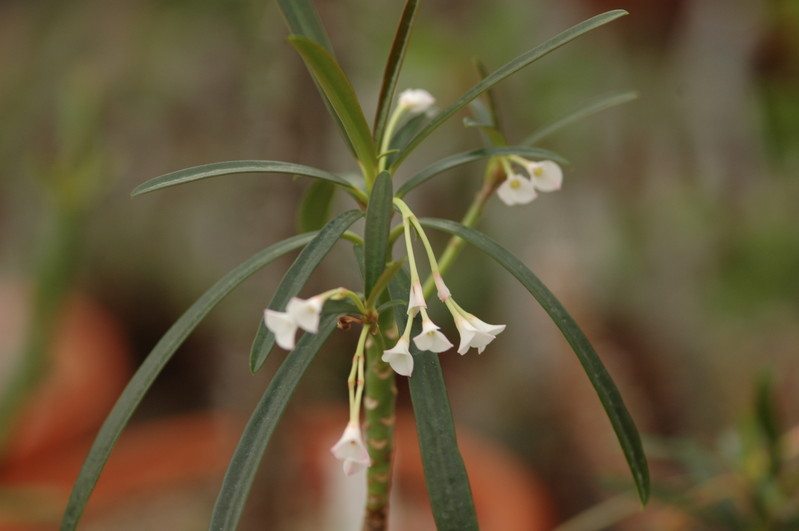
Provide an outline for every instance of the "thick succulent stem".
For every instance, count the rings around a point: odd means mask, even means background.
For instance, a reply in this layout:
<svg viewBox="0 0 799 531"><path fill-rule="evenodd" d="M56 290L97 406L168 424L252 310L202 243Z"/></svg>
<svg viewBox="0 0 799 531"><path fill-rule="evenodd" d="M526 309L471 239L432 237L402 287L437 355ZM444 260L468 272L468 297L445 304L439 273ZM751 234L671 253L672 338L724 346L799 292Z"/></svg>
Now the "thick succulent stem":
<svg viewBox="0 0 799 531"><path fill-rule="evenodd" d="M387 529L388 507L392 473L393 438L395 421L395 407L397 391L394 372L389 365L381 360L384 347L380 334L370 337L366 350L366 395L364 400L366 445L372 462L367 475L367 495L366 512L363 531L383 531Z"/></svg>

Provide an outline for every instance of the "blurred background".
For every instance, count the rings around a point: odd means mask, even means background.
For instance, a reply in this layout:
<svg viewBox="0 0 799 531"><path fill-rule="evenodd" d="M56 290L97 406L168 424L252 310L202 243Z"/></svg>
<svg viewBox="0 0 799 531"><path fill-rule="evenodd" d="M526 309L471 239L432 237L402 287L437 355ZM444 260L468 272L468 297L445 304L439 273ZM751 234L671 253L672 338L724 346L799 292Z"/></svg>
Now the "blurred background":
<svg viewBox="0 0 799 531"><path fill-rule="evenodd" d="M477 253L467 250L446 278L461 304L489 322L508 323L508 328L483 355L441 355L483 529L794 529L799 527L799 208L799 3L791 0L746 1L660 0L477 1L427 0L421 7L400 88L426 88L445 107L476 81L471 59L479 57L491 70L586 17L617 7L632 13L562 48L502 83L495 93L510 143L608 94L634 90L640 97L557 131L537 144L569 158L562 191L512 209L492 199L480 227L522 258L563 302L599 350L642 432L653 472L654 500L642 514L616 440L585 375L556 328L512 279ZM275 3L244 0L25 2L0 2L0 390L0 530L55 529L74 477L94 435L128 377L174 320L217 279L257 251L295 233L297 205L309 183L275 175L231 176L130 199L130 190L147 179L184 167L235 159L280 159L342 172L356 169L299 58L285 41L287 30ZM285 354L276 351L256 376L246 369L250 344L263 309L292 257L287 257L257 274L209 315L166 368L123 436L87 512L84 529L204 529L238 432ZM347 517L338 465L326 454L344 423L347 373L355 337L341 333L312 365L264 458L242 529L342 529ZM385 59L403 2L316 2L338 55L371 119ZM447 174L407 198L417 214L458 219L481 181L482 168L475 164ZM400 436L396 529L429 529L410 426ZM479 147L480 137L457 117L408 160L399 179L443 156ZM304 296L341 284L358 288L351 250L342 243L313 277ZM400 407L409 410L406 385L400 381ZM517 523L494 519L497 514L519 516Z"/></svg>

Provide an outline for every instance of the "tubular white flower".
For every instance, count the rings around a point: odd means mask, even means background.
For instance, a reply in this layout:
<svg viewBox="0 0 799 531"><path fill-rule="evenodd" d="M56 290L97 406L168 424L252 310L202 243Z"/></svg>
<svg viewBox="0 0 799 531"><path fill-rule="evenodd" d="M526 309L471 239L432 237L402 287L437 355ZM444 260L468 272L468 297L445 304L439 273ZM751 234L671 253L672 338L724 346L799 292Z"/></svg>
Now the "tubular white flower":
<svg viewBox="0 0 799 531"><path fill-rule="evenodd" d="M538 196L532 181L519 174L512 174L498 187L497 194L502 201L507 205L511 206L517 204L525 204L534 200Z"/></svg>
<svg viewBox="0 0 799 531"><path fill-rule="evenodd" d="M466 354L469 348L477 348L480 353L496 336L479 330L460 315L455 315L455 323L460 335L460 343L457 352L462 355Z"/></svg>
<svg viewBox="0 0 799 531"><path fill-rule="evenodd" d="M532 183L536 190L543 192L549 192L558 190L561 188L563 176L561 168L557 163L547 160L537 162L531 161L527 164L526 168L531 178Z"/></svg>
<svg viewBox="0 0 799 531"><path fill-rule="evenodd" d="M427 91L423 89L407 89L399 95L399 106L406 108L411 112L417 114L427 111L435 102L435 98Z"/></svg>
<svg viewBox="0 0 799 531"><path fill-rule="evenodd" d="M423 328L420 334L414 337L414 342L419 349L425 351L430 351L436 353L444 352L453 346L451 342L439 331L439 327L423 314Z"/></svg>
<svg viewBox="0 0 799 531"><path fill-rule="evenodd" d="M342 461L343 468L345 475L352 475L370 466L371 462L366 448L362 438L360 426L350 421L347 425L341 437L331 449L331 453L338 459Z"/></svg>
<svg viewBox="0 0 799 531"><path fill-rule="evenodd" d="M421 284L419 280L416 280L412 283L410 292L408 310L408 315L414 316L419 308L426 308L427 306L425 301Z"/></svg>
<svg viewBox="0 0 799 531"><path fill-rule="evenodd" d="M279 346L286 350L292 350L295 345L295 334L297 330L297 323L289 313L266 309L264 313L264 321L267 328L275 334L276 341Z"/></svg>
<svg viewBox="0 0 799 531"><path fill-rule="evenodd" d="M382 361L388 363L396 373L405 376L411 376L414 365L414 361L409 349L409 339L405 336L401 336L393 348L385 351L381 357Z"/></svg>
<svg viewBox="0 0 799 531"><path fill-rule="evenodd" d="M287 306L286 313L293 319L297 326L310 333L317 333L319 324L321 311L324 303L324 298L317 296L305 300L300 298L294 297L290 300Z"/></svg>
<svg viewBox="0 0 799 531"><path fill-rule="evenodd" d="M487 345L496 338L496 336L505 329L506 325L492 325L484 322L473 315L464 312L464 316L456 313L453 316L461 338L458 353L462 355L466 353L469 348L477 348L478 353L482 353Z"/></svg>
<svg viewBox="0 0 799 531"><path fill-rule="evenodd" d="M434 272L433 277L437 288L437 292L439 299L443 302L445 301L452 296L450 291L444 282L440 272Z"/></svg>

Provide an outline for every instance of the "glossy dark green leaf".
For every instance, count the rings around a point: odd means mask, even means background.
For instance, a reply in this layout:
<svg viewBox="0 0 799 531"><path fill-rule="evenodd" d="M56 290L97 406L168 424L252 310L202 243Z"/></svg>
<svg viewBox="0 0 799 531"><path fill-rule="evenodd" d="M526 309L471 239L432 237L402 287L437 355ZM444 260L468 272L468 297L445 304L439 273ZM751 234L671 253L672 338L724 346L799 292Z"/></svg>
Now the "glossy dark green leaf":
<svg viewBox="0 0 799 531"><path fill-rule="evenodd" d="M396 196L402 198L410 191L435 176L450 169L478 160L494 156L517 155L534 159L546 159L568 164L566 159L550 151L522 146L508 146L504 147L489 148L471 151L449 156L430 165L404 183L397 191Z"/></svg>
<svg viewBox="0 0 799 531"><path fill-rule="evenodd" d="M625 10L615 10L598 15L569 28L542 44L532 49L507 63L486 77L475 85L449 107L442 111L404 147L393 162L393 168L398 165L429 135L460 110L481 94L521 69L567 43L588 32L627 14Z"/></svg>
<svg viewBox="0 0 799 531"><path fill-rule="evenodd" d="M170 328L153 349L133 376L105 421L90 450L72 490L61 525L62 531L75 529L103 468L118 438L147 391L163 368L184 340L218 302L254 273L276 259L307 244L315 234L306 234L290 238L267 248L241 264L218 281L197 300Z"/></svg>
<svg viewBox="0 0 799 531"><path fill-rule="evenodd" d="M364 232L364 276L365 286L364 293L369 296L375 283L385 268L387 257L388 239L393 209L392 201L393 195L391 175L387 172L382 172L378 175L373 187L366 213Z"/></svg>
<svg viewBox="0 0 799 531"><path fill-rule="evenodd" d="M237 447L231 459L215 504L209 529L231 531L236 529L261 460L273 433L285 410L287 405L306 370L335 328L340 313L325 314L321 319L318 334L305 333L298 342L295 348L285 359L273 378L251 416L243 432Z"/></svg>
<svg viewBox="0 0 799 531"><path fill-rule="evenodd" d="M331 54L317 43L305 37L295 35L288 38L290 42L300 55L314 78L321 88L328 99L346 134L364 171L370 171L377 167L377 156L370 130L354 90L345 74Z"/></svg>
<svg viewBox="0 0 799 531"><path fill-rule="evenodd" d="M378 99L378 103L373 130L376 146L381 146L384 131L396 90L396 86L409 41L418 5L418 0L408 0L403 11L388 58L383 77L383 81Z"/></svg>
<svg viewBox="0 0 799 531"><path fill-rule="evenodd" d="M532 294L558 327L574 351L596 391L613 427L632 473L641 501L645 504L649 496L649 476L648 467L638 431L613 381L589 341L573 319L557 299L531 271L517 258L497 243L480 232L449 220L427 218L420 220L422 225L444 231L457 236L484 252L507 270Z"/></svg>
<svg viewBox="0 0 799 531"><path fill-rule="evenodd" d="M352 210L341 214L329 222L302 251L285 274L267 307L274 310L284 311L287 304L292 297L297 296L315 269L345 232L355 221L363 216L363 212ZM275 344L275 337L264 325L263 319L259 319L259 326L250 352L250 368L254 373L262 366Z"/></svg>
<svg viewBox="0 0 799 531"><path fill-rule="evenodd" d="M163 188L218 176L251 173L273 173L306 176L331 182L351 188L351 184L331 173L312 167L296 164L277 161L257 160L243 160L214 163L188 168L169 173L149 180L136 187L130 195L136 196Z"/></svg>
<svg viewBox="0 0 799 531"><path fill-rule="evenodd" d="M636 99L639 95L635 92L624 92L605 96L578 109L539 129L521 142L522 145L532 145L547 137L561 129L571 124L582 120L592 115L613 107Z"/></svg>
<svg viewBox="0 0 799 531"><path fill-rule="evenodd" d="M299 208L297 218L298 231L301 233L315 231L321 229L329 218L332 200L335 194L336 187L331 183L319 180L311 183L304 195Z"/></svg>
<svg viewBox="0 0 799 531"><path fill-rule="evenodd" d="M437 529L441 531L466 531L479 529L468 477L457 443L455 428L445 384L439 361L439 355L428 351L419 351L411 341L410 350L414 359L413 375L408 379L428 493ZM407 274L402 270L388 283L392 299L408 300L410 283ZM399 330L404 330L407 314L403 311L394 311ZM413 334L418 334L421 327L417 321Z"/></svg>

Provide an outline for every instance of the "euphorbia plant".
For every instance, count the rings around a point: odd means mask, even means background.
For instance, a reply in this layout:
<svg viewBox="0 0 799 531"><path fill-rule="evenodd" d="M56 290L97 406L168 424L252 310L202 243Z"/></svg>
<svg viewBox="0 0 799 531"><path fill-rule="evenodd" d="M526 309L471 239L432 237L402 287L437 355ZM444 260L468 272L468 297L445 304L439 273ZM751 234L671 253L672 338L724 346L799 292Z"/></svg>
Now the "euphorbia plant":
<svg viewBox="0 0 799 531"><path fill-rule="evenodd" d="M278 0L292 33L288 39L306 64L360 171L356 177L292 163L256 160L217 163L174 172L141 184L132 195L215 176L259 172L304 176L349 194L356 207L320 224L312 230L267 247L219 280L171 327L137 371L99 433L77 481L63 520L62 529L74 529L116 440L146 391L181 343L212 307L254 272L286 253L301 249L270 300L259 325L250 356L250 369L258 371L275 345L290 351L255 409L232 458L213 513L210 529L234 529L238 524L257 468L275 427L304 372L336 328L357 329L358 339L348 379L350 409L339 441L330 441L332 455L341 460L344 472L351 475L367 468L366 529L385 529L391 478L392 437L397 375L408 380L433 514L439 529L465 530L478 528L466 471L456 443L455 432L438 355L454 349L462 355L475 348L481 354L507 325L486 323L458 303L445 282L445 276L465 242L477 247L514 276L548 312L574 350L596 390L617 435L642 501L648 498L648 470L638 434L616 388L588 340L555 297L522 262L489 237L474 229L488 200L495 195L507 205L531 203L539 193L557 190L562 183L561 156L529 145L557 127L558 123L518 145L509 145L497 122L491 98L483 98L494 85L541 57L581 35L625 14L624 10L608 12L579 23L488 74L479 67L480 81L447 107L435 108L435 98L422 88L397 93L397 83L419 0L407 0L385 69L373 126L369 126L352 86L336 60L317 13L307 0ZM404 196L445 171L479 159L486 160L484 178L461 221L417 217ZM442 124L468 105L475 117L466 124L481 129L486 146L447 157L414 174L397 187L395 181L405 159ZM360 286L336 287L305 299L299 297L308 278L334 245L340 241L350 242L364 283ZM430 318L426 306L437 298L449 311L460 336L457 348ZM625 94L610 97L565 118L560 124L630 98ZM425 230L441 230L452 235L447 247L438 255ZM326 211L332 194L323 193L304 203L304 208ZM428 263L429 279L419 273L420 256ZM350 230L355 222L365 217L361 235ZM395 257L393 249L401 237L405 253Z"/></svg>

